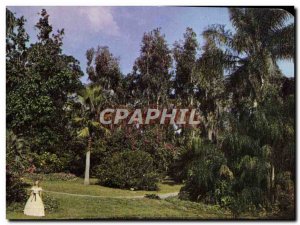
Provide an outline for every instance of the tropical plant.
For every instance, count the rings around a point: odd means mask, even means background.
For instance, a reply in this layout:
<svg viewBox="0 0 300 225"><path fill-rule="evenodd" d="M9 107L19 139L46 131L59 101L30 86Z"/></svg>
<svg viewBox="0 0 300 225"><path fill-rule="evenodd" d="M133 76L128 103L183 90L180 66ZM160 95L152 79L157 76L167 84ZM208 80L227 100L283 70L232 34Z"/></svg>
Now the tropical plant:
<svg viewBox="0 0 300 225"><path fill-rule="evenodd" d="M99 120L101 105L103 102L103 97L101 88L98 86L89 86L79 92L78 99L81 105L80 117L75 117L74 120L76 123L80 124L80 129L78 132L78 137L81 138L87 139L86 163L84 181L84 185L89 185L90 159L93 141L96 137L97 131L101 131L106 134L110 131L98 122Z"/></svg>
<svg viewBox="0 0 300 225"><path fill-rule="evenodd" d="M278 9L266 8L262 9L250 8L229 8L230 19L234 28L234 32L225 29L224 25L214 25L209 27L203 34L208 40L220 45L225 50L225 54L231 59L230 73L227 80L228 84L228 91L233 93L234 100L233 104L238 105L241 103L246 104L251 107L261 102L267 93L267 89L274 78L282 76L277 63L279 59L294 59L294 23L291 21L292 15L288 12L282 9Z"/></svg>
<svg viewBox="0 0 300 225"><path fill-rule="evenodd" d="M230 189L230 183L233 178L233 174L226 164L226 159L221 151L208 141L204 141L199 138L194 138L190 151L192 152L192 161L191 159L188 165L187 176L185 183L185 186L181 189L180 194L180 198L186 198L193 201L204 201L208 203L221 203L221 197L225 197L225 194L230 194L225 192L225 190L220 190L220 182L224 181L227 186L226 189ZM224 191L221 196L220 191Z"/></svg>

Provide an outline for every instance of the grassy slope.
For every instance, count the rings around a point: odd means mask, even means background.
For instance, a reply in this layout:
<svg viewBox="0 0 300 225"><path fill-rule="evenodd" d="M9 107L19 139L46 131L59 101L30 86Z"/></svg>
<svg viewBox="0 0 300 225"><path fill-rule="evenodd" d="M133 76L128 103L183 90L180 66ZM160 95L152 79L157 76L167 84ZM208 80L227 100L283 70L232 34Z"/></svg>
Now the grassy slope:
<svg viewBox="0 0 300 225"><path fill-rule="evenodd" d="M131 219L135 218L144 219L172 218L177 219L182 219L186 218L195 219L217 219L229 217L229 214L226 214L222 211L213 207L204 206L206 205L182 201L175 199L160 200L144 199L118 199L104 198L104 199L80 197L64 196L52 194L59 199L60 207L56 212L46 214L46 216L42 219L110 219L114 218L125 219ZM34 217L29 217L22 214L24 213L20 212L7 212L7 219L37 219Z"/></svg>
<svg viewBox="0 0 300 225"><path fill-rule="evenodd" d="M41 184L42 188L49 191L54 191L65 192L75 194L79 194L99 196L105 196L109 197L114 196L143 196L148 193L149 194L162 194L167 193L178 192L182 185L178 184L165 184L159 183L159 191L134 191L118 189L105 187L99 185L95 185L96 180L91 180L91 185L87 186L83 185L83 179L79 179L75 181L43 181Z"/></svg>
<svg viewBox="0 0 300 225"><path fill-rule="evenodd" d="M164 200L140 199L117 199L109 198L109 196L138 196L143 195L146 193L167 193L179 191L181 185L176 185L160 184L160 190L157 192L131 191L108 188L97 185L84 186L81 179L77 181L43 181L42 187L46 190L79 194L85 194L107 196L107 198L95 198L75 196L70 196L52 193L44 193L50 195L59 201L59 207L55 212L47 213L43 219L128 219L132 219L136 218L141 219L168 219L166 218L173 219L221 219L230 218L230 214L222 210L215 206L210 206L202 204L179 200L176 198L172 198ZM39 218L24 216L21 210L7 210L7 219L37 219Z"/></svg>

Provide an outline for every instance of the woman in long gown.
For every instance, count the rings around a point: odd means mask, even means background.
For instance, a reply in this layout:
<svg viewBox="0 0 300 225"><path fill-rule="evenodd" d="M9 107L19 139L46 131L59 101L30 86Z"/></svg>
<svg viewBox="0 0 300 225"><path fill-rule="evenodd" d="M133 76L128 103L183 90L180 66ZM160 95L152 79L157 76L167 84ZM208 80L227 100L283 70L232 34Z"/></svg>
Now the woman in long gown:
<svg viewBox="0 0 300 225"><path fill-rule="evenodd" d="M35 216L40 217L45 216L44 207L41 197L42 188L40 186L39 188L39 183L40 182L36 181L34 186L31 189L31 193L29 198L25 206L24 210L24 214L30 216Z"/></svg>

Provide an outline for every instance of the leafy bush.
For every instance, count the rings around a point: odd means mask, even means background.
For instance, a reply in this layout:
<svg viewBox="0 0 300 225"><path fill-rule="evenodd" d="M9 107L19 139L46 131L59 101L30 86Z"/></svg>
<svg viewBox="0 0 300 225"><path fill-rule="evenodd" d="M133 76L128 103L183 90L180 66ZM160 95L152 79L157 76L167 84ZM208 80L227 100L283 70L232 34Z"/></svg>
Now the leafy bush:
<svg viewBox="0 0 300 225"><path fill-rule="evenodd" d="M23 202L13 202L8 205L7 206L7 211L12 212L19 213L23 213L25 203Z"/></svg>
<svg viewBox="0 0 300 225"><path fill-rule="evenodd" d="M26 193L25 189L27 186L25 182L23 182L21 178L27 166L28 166L26 162L28 162L26 152L28 150L27 143L22 139L18 137L12 132L8 130L6 142L7 146L6 157L7 161L6 170L6 200L8 205L14 202L21 202L25 201L26 197Z"/></svg>
<svg viewBox="0 0 300 225"><path fill-rule="evenodd" d="M59 156L56 154L48 152L45 152L41 154L34 154L33 157L33 162L36 167L38 172L49 173L58 172L63 171L64 168L67 163L64 157L60 156Z"/></svg>
<svg viewBox="0 0 300 225"><path fill-rule="evenodd" d="M45 208L45 211L49 213L50 212L55 212L57 211L59 207L59 203L57 199L51 196L46 193L47 194L43 194L42 197Z"/></svg>
<svg viewBox="0 0 300 225"><path fill-rule="evenodd" d="M178 150L177 147L172 144L168 138L165 129L167 128L162 129L158 127L148 127L143 131L142 135L140 132L138 138L135 140L138 140L137 144L137 148L149 153L153 159L154 161L154 165L157 171L161 176L162 177L166 175L169 172L170 166L174 160Z"/></svg>
<svg viewBox="0 0 300 225"><path fill-rule="evenodd" d="M113 154L111 158L106 158L106 163L97 167L96 172L96 176L99 180L102 185L110 187L123 188L123 189L132 188L139 190L157 190L158 188L156 183L157 181L157 175L155 172L153 164L153 160L149 154L145 152L137 150L137 151L128 151L118 152Z"/></svg>
<svg viewBox="0 0 300 225"><path fill-rule="evenodd" d="M280 173L277 178L276 193L278 205L280 211L279 213L285 218L295 218L295 199L294 192L295 194L294 187L294 183L291 179L291 173L286 171L287 172Z"/></svg>
<svg viewBox="0 0 300 225"><path fill-rule="evenodd" d="M42 180L53 181L57 180L66 181L71 181L76 180L79 178L75 175L70 173L66 173L60 172L62 173L56 173L44 174L38 173L29 173L25 174L26 177L32 179L30 180L35 180L44 181Z"/></svg>
<svg viewBox="0 0 300 225"><path fill-rule="evenodd" d="M171 164L178 149L168 141L164 135L165 135L162 130L150 127L145 127L143 131L135 129L128 130L124 129L116 129L111 135L99 140L95 141L93 148L91 160L91 174L93 177L96 173L96 166L106 163L105 159L111 157L114 153L122 151L136 151L141 150L150 154L153 160L153 166L155 170L160 177L166 176L169 170Z"/></svg>
<svg viewBox="0 0 300 225"><path fill-rule="evenodd" d="M9 171L7 171L6 176L6 200L8 205L14 202L24 202L26 199L26 192L25 188L29 186L25 183L18 177L14 175Z"/></svg>
<svg viewBox="0 0 300 225"><path fill-rule="evenodd" d="M172 178L177 182L182 182L187 179L188 171L190 164L193 160L194 153L192 152L190 148L186 147L185 148L181 148L178 153L174 159L174 162L171 164L169 173Z"/></svg>

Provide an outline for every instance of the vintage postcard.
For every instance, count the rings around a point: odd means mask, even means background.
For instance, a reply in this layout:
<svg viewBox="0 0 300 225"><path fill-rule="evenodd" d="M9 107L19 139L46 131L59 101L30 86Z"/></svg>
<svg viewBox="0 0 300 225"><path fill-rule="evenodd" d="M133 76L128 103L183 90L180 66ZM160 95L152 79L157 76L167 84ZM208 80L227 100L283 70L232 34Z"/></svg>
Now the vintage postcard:
<svg viewBox="0 0 300 225"><path fill-rule="evenodd" d="M241 220L295 220L296 146L295 129L295 7L270 7L122 6L6 6L6 216L8 220Z"/></svg>

